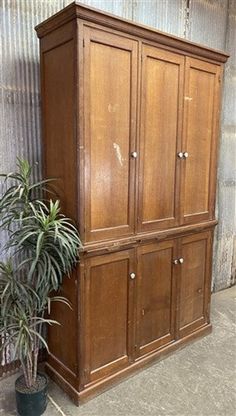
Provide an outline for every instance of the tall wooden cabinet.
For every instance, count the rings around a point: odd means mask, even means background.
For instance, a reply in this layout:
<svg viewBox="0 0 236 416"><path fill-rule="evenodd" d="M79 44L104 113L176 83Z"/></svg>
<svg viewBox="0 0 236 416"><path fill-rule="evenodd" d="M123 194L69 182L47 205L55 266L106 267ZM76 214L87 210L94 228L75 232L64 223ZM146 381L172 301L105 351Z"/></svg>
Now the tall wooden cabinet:
<svg viewBox="0 0 236 416"><path fill-rule="evenodd" d="M63 324L49 331L50 353L47 364L48 373L67 391L77 404L100 391L146 364L169 353L185 343L210 332L210 302L212 235L216 221L214 216L218 130L223 63L228 59L225 53L207 48L78 4L73 3L35 28L40 39L41 60L42 120L45 176L58 177L58 190L65 213L74 218L78 226L83 244L80 263L71 278L65 280L63 291L73 305L72 311L64 305L56 305L52 314Z"/></svg>

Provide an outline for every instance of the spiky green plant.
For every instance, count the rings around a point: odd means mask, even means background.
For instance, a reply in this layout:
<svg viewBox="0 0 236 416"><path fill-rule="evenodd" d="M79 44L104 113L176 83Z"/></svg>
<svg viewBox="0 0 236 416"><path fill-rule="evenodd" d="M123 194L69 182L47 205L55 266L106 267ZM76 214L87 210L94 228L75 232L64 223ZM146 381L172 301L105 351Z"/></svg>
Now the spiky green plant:
<svg viewBox="0 0 236 416"><path fill-rule="evenodd" d="M0 321L0 334L3 340L2 349L6 348L10 345L14 346L14 358L18 358L21 362L27 387L31 387L36 383L38 356L40 343L48 350L47 342L42 332L43 324L60 324L54 320L45 318L45 312L50 316L51 302L63 302L70 306L68 301L63 297L55 294L61 287L63 277L69 274L77 261L81 242L77 230L70 219L61 214L59 201L46 201L42 199L42 192L46 190L49 179L33 183L32 178L32 168L26 160L18 160L18 172L1 175L6 183L11 182L0 199L0 228L8 230L8 240L4 249L10 253L10 257L5 263L0 261L0 302L1 306Z"/></svg>

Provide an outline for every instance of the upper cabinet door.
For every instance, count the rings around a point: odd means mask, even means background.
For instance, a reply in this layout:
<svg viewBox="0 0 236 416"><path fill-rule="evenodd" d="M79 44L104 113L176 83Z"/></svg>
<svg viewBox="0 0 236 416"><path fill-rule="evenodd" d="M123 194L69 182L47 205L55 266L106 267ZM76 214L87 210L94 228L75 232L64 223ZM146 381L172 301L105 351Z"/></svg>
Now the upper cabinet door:
<svg viewBox="0 0 236 416"><path fill-rule="evenodd" d="M131 155L135 150L136 122L137 72L137 42L114 34L86 27L84 31L84 128L85 150L85 214L85 241L95 241L109 238L113 238L134 233L134 180L136 159Z"/></svg>
<svg viewBox="0 0 236 416"><path fill-rule="evenodd" d="M171 227L177 225L179 221L179 188L180 182L179 173L180 161L176 154L181 151L181 129L183 93L183 83L184 57L152 46L143 45L142 56L141 108L140 117L141 122L140 133L139 198L139 207L138 214L139 232Z"/></svg>
<svg viewBox="0 0 236 416"><path fill-rule="evenodd" d="M216 172L216 158L219 111L219 100L221 67L217 65L212 64L191 58L186 58L184 106L183 151L188 156L183 158L182 163L183 171L181 189L181 208L182 224L192 223L212 219L214 215Z"/></svg>

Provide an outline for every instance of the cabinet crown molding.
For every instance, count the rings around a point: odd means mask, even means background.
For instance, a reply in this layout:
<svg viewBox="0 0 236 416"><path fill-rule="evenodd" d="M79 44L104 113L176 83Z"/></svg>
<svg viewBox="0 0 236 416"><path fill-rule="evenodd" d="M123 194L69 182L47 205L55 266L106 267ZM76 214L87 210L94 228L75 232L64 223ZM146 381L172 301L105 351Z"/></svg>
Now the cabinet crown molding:
<svg viewBox="0 0 236 416"><path fill-rule="evenodd" d="M221 63L226 62L229 56L226 52L210 48L164 32L148 26L137 23L97 9L92 7L90 7L75 1L37 26L35 29L39 38L41 38L63 25L77 18L90 22L103 25L105 27L111 28L123 32L128 35L139 37L148 41L153 41L167 47L177 49L183 53L199 56Z"/></svg>

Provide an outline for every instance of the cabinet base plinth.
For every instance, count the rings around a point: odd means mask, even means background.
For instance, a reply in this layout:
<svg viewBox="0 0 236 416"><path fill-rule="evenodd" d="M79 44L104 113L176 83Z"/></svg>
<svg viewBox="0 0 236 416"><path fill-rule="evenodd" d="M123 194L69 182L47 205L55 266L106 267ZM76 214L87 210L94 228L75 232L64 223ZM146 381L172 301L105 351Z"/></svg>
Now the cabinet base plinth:
<svg viewBox="0 0 236 416"><path fill-rule="evenodd" d="M158 361L175 351L184 347L190 343L198 339L211 333L212 331L212 325L210 324L205 325L186 337L173 342L164 347L145 356L139 359L124 369L105 378L97 381L88 387L81 391L77 391L57 370L48 363L47 362L45 367L46 371L53 381L55 381L70 397L77 406L81 405L93 397L98 395L107 390L111 387L117 384L127 377L135 374L138 370L149 366L153 363Z"/></svg>

